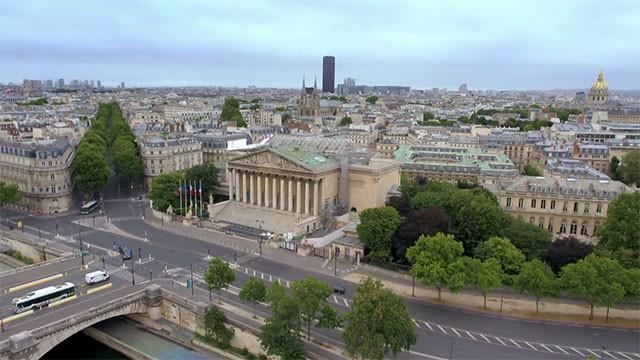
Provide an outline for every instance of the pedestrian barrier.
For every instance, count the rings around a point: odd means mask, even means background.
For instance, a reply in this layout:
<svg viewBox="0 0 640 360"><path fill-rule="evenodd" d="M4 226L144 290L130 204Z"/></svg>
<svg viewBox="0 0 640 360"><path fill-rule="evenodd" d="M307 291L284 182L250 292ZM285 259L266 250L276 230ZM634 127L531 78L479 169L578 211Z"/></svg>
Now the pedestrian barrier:
<svg viewBox="0 0 640 360"><path fill-rule="evenodd" d="M30 310L5 318L2 320L5 324L19 319L27 316L32 314L35 311L31 310Z"/></svg>
<svg viewBox="0 0 640 360"><path fill-rule="evenodd" d="M65 275L61 273L54 275L44 278L27 283L9 288L5 290L5 293L9 293L25 289L34 286L38 285L54 280L61 278Z"/></svg>
<svg viewBox="0 0 640 360"><path fill-rule="evenodd" d="M112 287L112 283L110 283L97 287L87 290L86 295L88 295L104 290L108 289Z"/></svg>
<svg viewBox="0 0 640 360"><path fill-rule="evenodd" d="M73 295L73 296L68 297L55 302L49 304L48 307L54 307L71 301L77 299L77 295Z"/></svg>

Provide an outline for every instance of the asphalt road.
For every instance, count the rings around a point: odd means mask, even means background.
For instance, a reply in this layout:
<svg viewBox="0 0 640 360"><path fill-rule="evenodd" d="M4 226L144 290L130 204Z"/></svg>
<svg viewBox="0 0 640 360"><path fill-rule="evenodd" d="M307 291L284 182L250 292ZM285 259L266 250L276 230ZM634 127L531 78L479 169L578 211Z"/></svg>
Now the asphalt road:
<svg viewBox="0 0 640 360"><path fill-rule="evenodd" d="M408 299L407 306L418 327L419 341L413 350L418 353L399 355L414 358L426 354L447 358L451 352L455 358L504 358L515 359L584 358L590 355L597 358L640 359L640 343L638 330L620 329L584 325L547 323L462 310L416 300ZM135 271L141 278L158 276L179 279L189 278L192 267L197 278L206 268L208 254L222 257L231 262L236 258L240 267L235 285L240 287L253 272L267 281L280 279L286 282L312 275L333 285L343 285L347 291L345 297L336 297L334 301L337 308L345 311L357 285L353 283L312 271L269 260L251 253L220 246L189 237L174 234L151 226L143 221L142 216L145 203L131 197L106 200L104 213L111 221L114 231L98 231L86 226L80 226L72 222L80 218L91 219L94 214L81 216L73 213L56 219L24 218L27 232L37 233L38 227L44 236L55 236L57 231L72 246L77 246L78 228L85 246L91 245L91 251L100 254L113 247L113 243L131 248L134 254L134 262L138 260L138 248L140 248L142 262L133 265ZM337 332L327 332L327 336L339 339ZM212 233L212 236L227 237L223 234ZM118 256L109 261L122 262ZM591 354L583 349L589 349L596 354Z"/></svg>

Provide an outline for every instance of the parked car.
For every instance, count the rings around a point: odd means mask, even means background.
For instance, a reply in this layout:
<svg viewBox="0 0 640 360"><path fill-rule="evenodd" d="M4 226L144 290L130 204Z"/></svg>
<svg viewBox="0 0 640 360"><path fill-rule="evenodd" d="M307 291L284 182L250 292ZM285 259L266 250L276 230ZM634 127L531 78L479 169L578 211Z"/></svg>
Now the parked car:
<svg viewBox="0 0 640 360"><path fill-rule="evenodd" d="M342 286L338 285L334 285L336 286L333 286L333 292L341 295L346 293L346 289Z"/></svg>

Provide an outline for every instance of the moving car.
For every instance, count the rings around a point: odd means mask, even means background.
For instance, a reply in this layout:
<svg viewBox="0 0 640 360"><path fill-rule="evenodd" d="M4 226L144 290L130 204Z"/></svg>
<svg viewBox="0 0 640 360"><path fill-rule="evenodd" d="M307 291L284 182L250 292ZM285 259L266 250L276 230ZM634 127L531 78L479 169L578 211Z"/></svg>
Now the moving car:
<svg viewBox="0 0 640 360"><path fill-rule="evenodd" d="M125 247L119 246L118 249L124 260L128 260L132 258L132 250L127 247Z"/></svg>
<svg viewBox="0 0 640 360"><path fill-rule="evenodd" d="M110 274L107 272L103 270L99 270L89 273L85 274L85 283L89 285L99 283L105 281L106 281L110 278Z"/></svg>
<svg viewBox="0 0 640 360"><path fill-rule="evenodd" d="M345 294L346 290L343 286L338 285L334 285L336 286L333 286L333 292L339 294Z"/></svg>

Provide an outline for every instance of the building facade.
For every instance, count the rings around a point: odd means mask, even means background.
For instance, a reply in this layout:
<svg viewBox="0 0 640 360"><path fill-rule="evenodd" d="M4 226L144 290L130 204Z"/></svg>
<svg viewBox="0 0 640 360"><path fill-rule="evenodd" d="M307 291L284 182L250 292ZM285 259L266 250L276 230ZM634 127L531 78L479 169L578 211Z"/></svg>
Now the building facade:
<svg viewBox="0 0 640 360"><path fill-rule="evenodd" d="M196 138L177 138L173 139L153 138L146 138L139 142L144 171L145 184L150 189L153 178L164 173L182 171L203 163L202 145Z"/></svg>
<svg viewBox="0 0 640 360"><path fill-rule="evenodd" d="M71 165L75 157L75 148L66 137L57 139L23 142L15 142L0 140L0 181L11 184L17 184L23 196L22 202L18 205L30 213L39 214L53 214L68 211L73 204L72 200L73 186Z"/></svg>
<svg viewBox="0 0 640 360"><path fill-rule="evenodd" d="M323 73L322 92L327 93L334 93L335 83L335 57L331 56L323 56Z"/></svg>
<svg viewBox="0 0 640 360"><path fill-rule="evenodd" d="M587 102L588 106L599 106L604 104L608 102L609 98L608 90L608 86L604 78L604 73L601 71L598 76L596 81L589 90L587 98Z"/></svg>
<svg viewBox="0 0 640 360"><path fill-rule="evenodd" d="M516 218L526 221L550 232L555 237L572 236L587 242L594 242L597 229L605 220L609 204L620 194L632 191L629 187L617 181L581 179L554 177L532 177L524 176L518 178L514 181L497 184L489 188L496 196L500 205L505 212Z"/></svg>

